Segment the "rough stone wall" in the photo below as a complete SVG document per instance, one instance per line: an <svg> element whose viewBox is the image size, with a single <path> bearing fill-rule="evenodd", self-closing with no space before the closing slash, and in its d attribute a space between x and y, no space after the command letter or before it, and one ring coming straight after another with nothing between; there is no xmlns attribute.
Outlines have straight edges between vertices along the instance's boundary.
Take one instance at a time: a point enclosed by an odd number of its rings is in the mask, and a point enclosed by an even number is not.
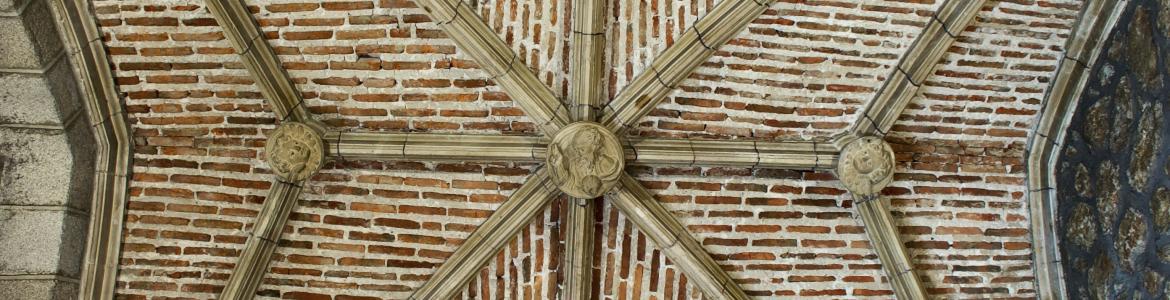
<svg viewBox="0 0 1170 300"><path fill-rule="evenodd" d="M91 146L93 139L70 64L55 28L54 19L47 1L23 0L0 0L0 299L73 299L77 297L77 283L81 270L92 188L94 150Z"/></svg>
<svg viewBox="0 0 1170 300"><path fill-rule="evenodd" d="M126 92L137 148L118 293L124 298L214 298L226 280L272 177L260 158L265 133L276 122L201 0L95 0L121 90ZM1022 159L1027 135L1081 1L991 1L961 36L887 138L899 154L896 181L885 193L893 199L894 215L930 292L942 298L1034 298ZM720 138L799 139L833 135L853 120L941 1L780 1L683 84L634 134ZM514 190L534 166L515 164L347 161L331 164L310 182L289 223L259 295L265 299L402 299L424 280L498 204ZM339 130L419 130L437 132L536 134L531 122L409 0L307 1L248 1L316 115ZM892 295L848 197L826 170L802 171L636 166L630 167L755 297L888 297ZM596 288L602 299L681 299L701 296L634 226L607 204L599 206ZM613 1L609 53L611 95L622 87L716 1L621 1ZM557 293L561 207L553 204L468 286L467 298L541 299ZM562 97L567 83L565 21L570 11L563 1L480 1L480 14Z"/></svg>
<svg viewBox="0 0 1170 300"><path fill-rule="evenodd" d="M1166 66L1170 59L1170 4L1163 1L1132 1L1120 20L1089 79L1084 96L1077 104L1057 166L1058 222L1060 253L1070 297L1081 299L1163 299L1170 296L1170 243L1170 167L1166 113L1170 106L1165 97L1170 93L1170 77Z"/></svg>

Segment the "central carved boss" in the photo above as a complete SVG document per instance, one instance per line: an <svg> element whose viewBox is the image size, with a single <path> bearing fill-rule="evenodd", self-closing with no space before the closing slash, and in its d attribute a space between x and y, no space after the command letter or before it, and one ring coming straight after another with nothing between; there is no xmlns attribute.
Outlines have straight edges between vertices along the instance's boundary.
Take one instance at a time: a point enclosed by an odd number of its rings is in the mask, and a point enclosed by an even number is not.
<svg viewBox="0 0 1170 300"><path fill-rule="evenodd" d="M599 197L614 187L624 168L623 151L617 138L603 126L592 122L578 122L565 127L557 134L549 145L547 163L551 171L551 177L560 190L573 197L588 199Z"/></svg>
<svg viewBox="0 0 1170 300"><path fill-rule="evenodd" d="M324 161L324 143L316 132L310 127L302 123L292 122L286 122L270 134L266 146L267 159L272 171L279 177L287 181L295 182L307 179L320 169Z"/></svg>
<svg viewBox="0 0 1170 300"><path fill-rule="evenodd" d="M866 196L879 194L881 190L891 182L894 169L894 154L890 145L880 138L871 136L867 136L852 142L845 146L841 153L837 173L843 184L851 193Z"/></svg>

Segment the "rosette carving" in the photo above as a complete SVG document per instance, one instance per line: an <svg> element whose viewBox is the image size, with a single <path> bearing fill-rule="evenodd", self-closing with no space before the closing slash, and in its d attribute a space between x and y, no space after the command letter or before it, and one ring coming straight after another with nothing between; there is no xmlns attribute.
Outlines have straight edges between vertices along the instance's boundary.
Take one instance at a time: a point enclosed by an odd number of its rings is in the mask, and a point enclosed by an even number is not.
<svg viewBox="0 0 1170 300"><path fill-rule="evenodd" d="M552 178L560 190L573 197L589 199L598 197L613 188L621 174L624 167L622 148L616 137L604 127L592 122L579 122L571 125L561 130L549 145L547 161Z"/></svg>
<svg viewBox="0 0 1170 300"><path fill-rule="evenodd" d="M324 144L317 132L310 127L302 123L292 122L286 122L270 134L266 146L267 160L272 171L280 178L290 182L297 182L307 179L320 169L324 161Z"/></svg>
<svg viewBox="0 0 1170 300"><path fill-rule="evenodd" d="M864 196L877 194L891 182L894 166L894 154L891 147L882 139L874 136L869 136L856 140L844 147L838 162L837 175L845 187L853 194Z"/></svg>

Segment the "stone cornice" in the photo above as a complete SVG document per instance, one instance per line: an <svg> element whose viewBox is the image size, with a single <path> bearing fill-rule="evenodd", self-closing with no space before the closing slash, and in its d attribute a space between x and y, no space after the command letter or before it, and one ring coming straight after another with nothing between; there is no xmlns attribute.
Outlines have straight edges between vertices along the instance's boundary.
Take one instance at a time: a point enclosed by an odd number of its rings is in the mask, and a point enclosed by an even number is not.
<svg viewBox="0 0 1170 300"><path fill-rule="evenodd" d="M119 263L126 204L129 197L129 181L132 162L131 133L122 100L117 91L107 52L90 2L83 0L53 0L50 4L58 22L58 27L65 44L82 92L82 98L95 140L95 173L88 231L78 295L79 299L113 299Z"/></svg>
<svg viewBox="0 0 1170 300"><path fill-rule="evenodd" d="M1029 138L1026 154L1027 167L1028 205L1030 217L1036 289L1040 299L1064 299L1068 297L1061 263L1056 226L1056 184L1054 174L1061 142L1065 139L1068 123L1075 111L1075 104L1080 98L1095 63L1109 34L1129 1L1087 0L1079 18L1065 46L1065 53L1053 77L1034 128Z"/></svg>

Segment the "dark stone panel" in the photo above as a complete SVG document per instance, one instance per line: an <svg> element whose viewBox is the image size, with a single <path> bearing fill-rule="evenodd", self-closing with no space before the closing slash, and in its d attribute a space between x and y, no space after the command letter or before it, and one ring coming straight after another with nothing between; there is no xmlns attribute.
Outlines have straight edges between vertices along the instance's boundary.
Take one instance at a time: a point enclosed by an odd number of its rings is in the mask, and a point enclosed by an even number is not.
<svg viewBox="0 0 1170 300"><path fill-rule="evenodd" d="M1170 62L1170 1L1134 0L1129 4L1107 42L1105 50L1091 71L1089 80L1070 123L1057 166L1057 208L1062 262L1071 299L1167 299L1170 295L1170 242L1170 154L1170 73L1166 65Z"/></svg>

